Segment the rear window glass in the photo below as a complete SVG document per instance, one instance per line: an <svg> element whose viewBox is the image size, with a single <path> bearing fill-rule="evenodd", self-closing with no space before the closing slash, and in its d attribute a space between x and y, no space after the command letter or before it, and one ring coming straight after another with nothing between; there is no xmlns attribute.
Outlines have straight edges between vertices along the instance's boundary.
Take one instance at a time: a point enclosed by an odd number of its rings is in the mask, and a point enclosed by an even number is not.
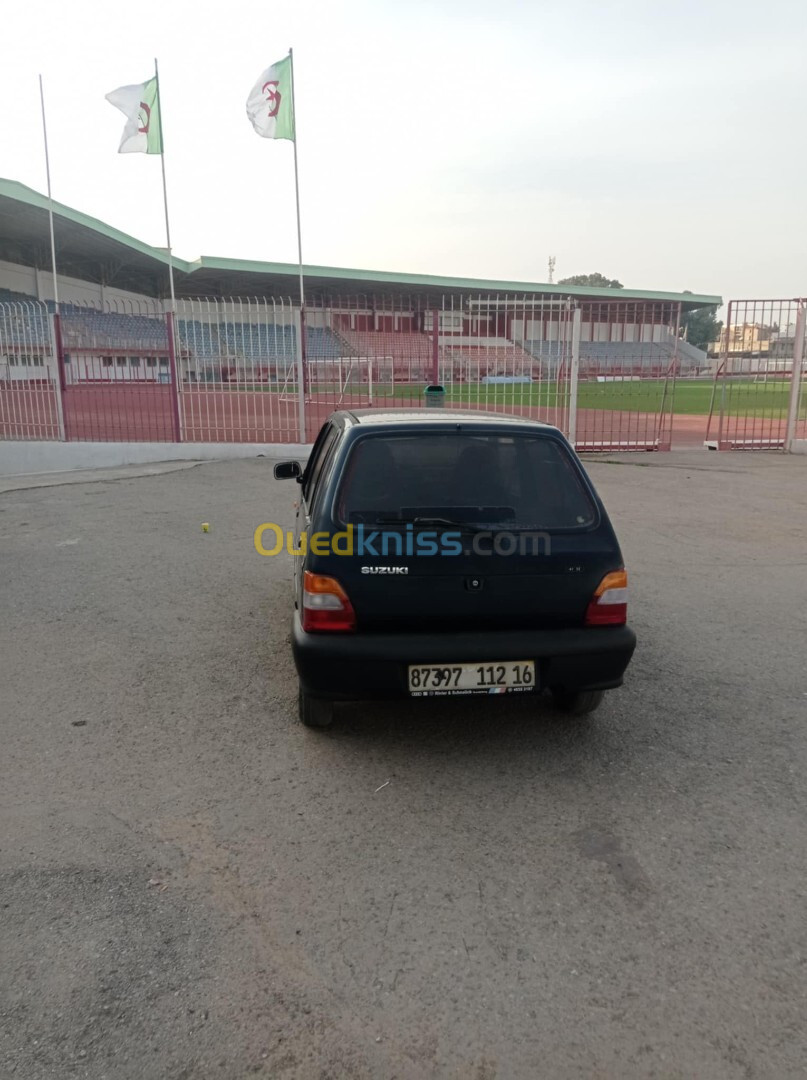
<svg viewBox="0 0 807 1080"><path fill-rule="evenodd" d="M347 459L336 501L337 516L342 523L391 524L422 518L508 529L551 529L584 528L596 522L596 510L567 451L553 439L529 436L458 433L368 436L358 441Z"/></svg>

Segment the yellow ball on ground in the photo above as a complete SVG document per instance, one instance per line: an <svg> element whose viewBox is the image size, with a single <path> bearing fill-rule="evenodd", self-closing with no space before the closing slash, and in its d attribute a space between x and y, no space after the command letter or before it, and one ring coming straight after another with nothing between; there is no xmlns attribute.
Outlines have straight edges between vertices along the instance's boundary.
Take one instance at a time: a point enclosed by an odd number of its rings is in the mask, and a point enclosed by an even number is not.
<svg viewBox="0 0 807 1080"><path fill-rule="evenodd" d="M206 523L202 523L202 531L206 533L209 532L210 527L208 522L204 522Z"/></svg>

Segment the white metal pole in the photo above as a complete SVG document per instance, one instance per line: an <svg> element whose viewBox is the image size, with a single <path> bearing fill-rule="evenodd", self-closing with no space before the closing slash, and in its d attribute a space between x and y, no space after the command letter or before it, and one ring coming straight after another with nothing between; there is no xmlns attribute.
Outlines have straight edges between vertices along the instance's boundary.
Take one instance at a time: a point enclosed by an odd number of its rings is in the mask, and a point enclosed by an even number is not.
<svg viewBox="0 0 807 1080"><path fill-rule="evenodd" d="M157 85L158 127L160 142L160 153L168 263L170 298L170 310L167 316L168 345L171 383L171 400L175 441L182 442L184 425L183 409L180 405L180 376L176 345L176 326L175 317L176 307L172 250L167 191L160 82L157 57L155 61L155 77Z"/></svg>
<svg viewBox="0 0 807 1080"><path fill-rule="evenodd" d="M298 408L298 425L299 439L301 443L306 443L306 428L304 386L304 363L302 345L302 310L295 312L292 306L292 311L295 327L295 338L296 384L296 393Z"/></svg>
<svg viewBox="0 0 807 1080"><path fill-rule="evenodd" d="M50 170L48 141L44 95L42 75L40 73L39 80L45 155L48 203L52 271L54 298L57 314L59 310L59 301L56 262L55 240Z"/></svg>
<svg viewBox="0 0 807 1080"><path fill-rule="evenodd" d="M56 410L59 441L65 441L64 404L59 367L59 352L57 344L55 321L55 315L50 315L48 320L51 342L51 360L55 367L54 386L57 406Z"/></svg>
<svg viewBox="0 0 807 1080"><path fill-rule="evenodd" d="M48 319L51 341L51 359L55 367L55 377L54 381L58 432L60 441L65 441L64 402L62 392L62 377L60 351L58 343L62 328L58 325L59 303L52 193L45 105L42 74L39 74L39 83L46 170L52 277L55 308L55 315Z"/></svg>
<svg viewBox="0 0 807 1080"><path fill-rule="evenodd" d="M293 131L293 147L298 255L300 316L298 331L299 376L298 393L300 404L300 429L304 440L305 430L305 418L304 414L307 383L307 351L304 337L305 333L305 297L301 231L301 223L297 144L298 134L294 76L293 48L289 47L289 53L292 103Z"/></svg>
<svg viewBox="0 0 807 1080"><path fill-rule="evenodd" d="M158 123L160 142L160 152L164 206L166 241L168 260L169 278L171 305L171 311L175 311L175 296L172 251L169 217L165 162L162 116L162 108L158 66L158 62L155 57L155 77L157 81Z"/></svg>
<svg viewBox="0 0 807 1080"><path fill-rule="evenodd" d="M293 148L296 204L298 252L300 306L304 308L305 300L301 232L300 197L299 192L298 163L297 140L298 135L294 77L293 49L289 48L293 120L294 128Z"/></svg>
<svg viewBox="0 0 807 1080"><path fill-rule="evenodd" d="M573 312L571 357L570 366L569 426L568 438L572 446L576 445L577 412L580 346L582 314L579 306Z"/></svg>
<svg viewBox="0 0 807 1080"><path fill-rule="evenodd" d="M784 448L786 452L792 452L800 395L802 368L804 360L805 332L807 321L807 305L803 302L799 304L794 339L793 368L792 372L789 405Z"/></svg>

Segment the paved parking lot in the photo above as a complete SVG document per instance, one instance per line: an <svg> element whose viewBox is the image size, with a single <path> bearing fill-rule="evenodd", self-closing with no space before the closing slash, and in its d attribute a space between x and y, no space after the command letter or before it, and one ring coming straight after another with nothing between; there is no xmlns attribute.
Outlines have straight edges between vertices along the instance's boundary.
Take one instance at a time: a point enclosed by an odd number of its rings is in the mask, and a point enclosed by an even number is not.
<svg viewBox="0 0 807 1080"><path fill-rule="evenodd" d="M297 725L295 677L287 644L289 559L260 559L251 545L258 522L291 520L295 486L273 482L267 460L183 466L11 482L0 498L0 569L3 601L0 634L0 1076L35 1078L383 1077L780 1078L804 1076L807 973L805 778L807 771L807 459L684 452L589 465L619 531L632 579L632 620L641 641L626 684L589 720L570 722L531 702L461 701L350 707L332 732L317 735Z"/></svg>

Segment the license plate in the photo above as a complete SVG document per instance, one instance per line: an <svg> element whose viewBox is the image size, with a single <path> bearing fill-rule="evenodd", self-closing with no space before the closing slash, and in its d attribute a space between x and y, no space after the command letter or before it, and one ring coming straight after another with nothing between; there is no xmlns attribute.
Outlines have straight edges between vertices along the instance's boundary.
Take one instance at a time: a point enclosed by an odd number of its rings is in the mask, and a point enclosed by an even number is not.
<svg viewBox="0 0 807 1080"><path fill-rule="evenodd" d="M496 694L533 691L535 687L535 661L522 661L492 662L437 665L409 665L408 670L408 684L410 696L444 696L478 694Z"/></svg>

